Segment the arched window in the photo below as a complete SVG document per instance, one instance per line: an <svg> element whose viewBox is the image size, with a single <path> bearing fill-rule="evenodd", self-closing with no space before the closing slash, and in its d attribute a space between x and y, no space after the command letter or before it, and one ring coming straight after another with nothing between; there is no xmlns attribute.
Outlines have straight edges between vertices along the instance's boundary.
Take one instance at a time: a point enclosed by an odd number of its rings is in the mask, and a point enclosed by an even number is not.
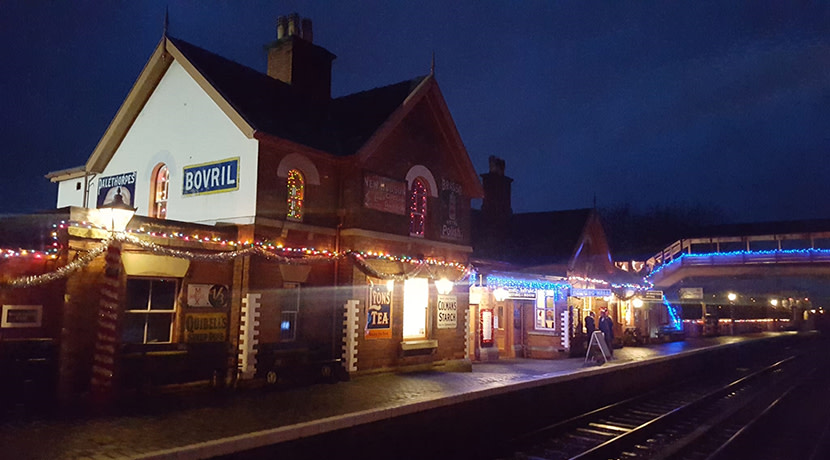
<svg viewBox="0 0 830 460"><path fill-rule="evenodd" d="M425 220L427 209L427 199L429 192L426 182L423 178L419 177L412 182L409 199L410 227L410 236L424 237L425 228Z"/></svg>
<svg viewBox="0 0 830 460"><path fill-rule="evenodd" d="M287 219L297 221L302 221L304 212L304 203L305 181L302 173L299 170L293 169L288 172L287 179Z"/></svg>
<svg viewBox="0 0 830 460"><path fill-rule="evenodd" d="M169 183L169 169L165 164L161 163L154 168L154 173L152 177L151 192L151 209L150 216L161 219L167 218L167 207Z"/></svg>

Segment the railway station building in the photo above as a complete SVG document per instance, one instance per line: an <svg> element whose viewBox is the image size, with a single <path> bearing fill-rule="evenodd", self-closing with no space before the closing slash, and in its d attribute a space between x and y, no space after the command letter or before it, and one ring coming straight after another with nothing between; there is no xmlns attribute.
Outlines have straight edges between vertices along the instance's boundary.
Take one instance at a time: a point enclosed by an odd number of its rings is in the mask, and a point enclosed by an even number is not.
<svg viewBox="0 0 830 460"><path fill-rule="evenodd" d="M257 71L165 34L85 165L48 174L58 186L57 211L29 221L29 236L40 235L40 251L16 252L2 263L4 317L21 319L0 329L0 340L44 338L53 343L57 379L66 396L101 385L119 387L148 372L166 383L179 370L193 367L194 375L212 372L218 380L283 377L274 370L285 364L336 363L349 374L434 366L467 367L468 288L454 283L468 280L471 249L471 199L483 197L481 184L454 124L434 73L333 99L330 88L334 54L314 43L311 21L292 14L278 19L276 40L268 46L267 74ZM120 229L115 229L111 208L128 208L135 216Z"/></svg>

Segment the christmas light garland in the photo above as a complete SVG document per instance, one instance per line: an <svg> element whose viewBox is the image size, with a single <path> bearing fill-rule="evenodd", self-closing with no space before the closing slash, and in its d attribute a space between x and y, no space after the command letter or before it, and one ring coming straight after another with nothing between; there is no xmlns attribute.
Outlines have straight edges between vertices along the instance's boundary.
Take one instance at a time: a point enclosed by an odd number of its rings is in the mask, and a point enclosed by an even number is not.
<svg viewBox="0 0 830 460"><path fill-rule="evenodd" d="M520 291L527 291L550 290L560 291L570 288L570 284L566 282L562 282L533 279L521 279L491 274L485 276L486 286L496 288L514 289Z"/></svg>
<svg viewBox="0 0 830 460"><path fill-rule="evenodd" d="M674 265L681 264L684 259L726 259L738 257L758 257L771 256L775 258L783 256L801 256L807 258L830 258L830 250L824 249L813 249L772 250L754 251L739 250L741 251L719 252L696 254L683 253L670 261L661 265L650 272L646 277L651 278L665 269ZM757 261L761 263L766 261Z"/></svg>
<svg viewBox="0 0 830 460"><path fill-rule="evenodd" d="M0 286L6 286L16 288L24 287L22 288L32 287L58 280L64 278L87 265L93 260L105 251L109 243L109 239L102 244L95 247L82 256L67 264L58 268L53 272L46 273L40 275L26 276L5 281L0 281Z"/></svg>
<svg viewBox="0 0 830 460"><path fill-rule="evenodd" d="M641 290L653 288L653 283L646 279L642 280L646 283L642 285L633 283L612 283L604 280L584 277L576 276L569 276L568 278L569 282L574 281L606 285L616 289L626 289Z"/></svg>
<svg viewBox="0 0 830 460"><path fill-rule="evenodd" d="M179 258L202 261L225 262L246 255L257 255L282 264L304 264L329 263L347 257L354 261L357 268L369 276L381 279L403 280L421 275L425 270L429 278L440 279L432 272L431 267L442 267L454 269L462 274L453 281L458 282L469 276L470 267L457 262L448 262L433 258L417 259L406 256L395 256L381 252L363 251L352 251L338 252L305 247L299 248L291 248L269 242L244 242L225 240L215 237L205 237L174 232L166 233L147 232L142 228L138 231L134 231L115 234L91 249L83 256L49 273L33 276L27 276L0 282L0 287L31 287L60 279L87 265L99 255L104 252L113 239L123 243L131 244L153 253ZM56 259L60 248L57 236L57 229L65 229L71 227L107 230L88 222L63 222L54 225L52 249L44 251L0 249L0 256L7 258L28 256L36 258L47 258ZM145 235L153 237L214 244L235 248L218 252L204 252L169 248L143 239L137 235ZM402 273L385 273L370 266L367 260L381 260L402 263ZM406 270L406 265L414 266L413 270Z"/></svg>

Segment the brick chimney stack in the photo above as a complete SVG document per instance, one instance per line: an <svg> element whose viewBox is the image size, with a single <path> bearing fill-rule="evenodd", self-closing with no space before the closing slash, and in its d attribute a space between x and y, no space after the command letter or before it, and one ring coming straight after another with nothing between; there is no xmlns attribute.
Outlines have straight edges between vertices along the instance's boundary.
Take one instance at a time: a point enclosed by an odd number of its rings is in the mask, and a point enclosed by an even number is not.
<svg viewBox="0 0 830 460"><path fill-rule="evenodd" d="M494 156L489 156L489 172L481 174L484 196L481 209L481 218L480 227L476 229L477 234L476 251L483 256L497 258L504 257L510 249L506 245L510 231L510 223L512 215L511 196L511 186L513 179L505 175L505 160Z"/></svg>
<svg viewBox="0 0 830 460"><path fill-rule="evenodd" d="M313 32L311 19L301 18L297 13L286 16L280 16L277 20L277 41L268 46L268 58L267 75L291 85L298 91L316 101L328 101L331 97L331 75L332 61L337 57L325 49L313 44Z"/></svg>
<svg viewBox="0 0 830 460"><path fill-rule="evenodd" d="M489 156L489 172L481 174L484 191L484 198L482 204L482 212L491 217L498 220L507 218L512 215L511 194L511 186L513 179L505 175L505 160L494 156Z"/></svg>

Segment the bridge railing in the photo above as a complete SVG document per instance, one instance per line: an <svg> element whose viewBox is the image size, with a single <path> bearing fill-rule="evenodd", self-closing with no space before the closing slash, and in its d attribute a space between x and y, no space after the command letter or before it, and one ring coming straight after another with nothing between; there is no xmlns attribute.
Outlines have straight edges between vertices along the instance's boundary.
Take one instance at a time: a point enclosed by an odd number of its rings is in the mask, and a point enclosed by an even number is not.
<svg viewBox="0 0 830 460"><path fill-rule="evenodd" d="M686 255L695 257L684 257L683 265L691 265L783 263L808 262L830 262L830 251L815 251L821 247L826 249L830 248L830 232L802 233L714 237L680 239L669 245L646 261L647 269L650 273L662 266ZM727 246L730 251L722 251Z"/></svg>

